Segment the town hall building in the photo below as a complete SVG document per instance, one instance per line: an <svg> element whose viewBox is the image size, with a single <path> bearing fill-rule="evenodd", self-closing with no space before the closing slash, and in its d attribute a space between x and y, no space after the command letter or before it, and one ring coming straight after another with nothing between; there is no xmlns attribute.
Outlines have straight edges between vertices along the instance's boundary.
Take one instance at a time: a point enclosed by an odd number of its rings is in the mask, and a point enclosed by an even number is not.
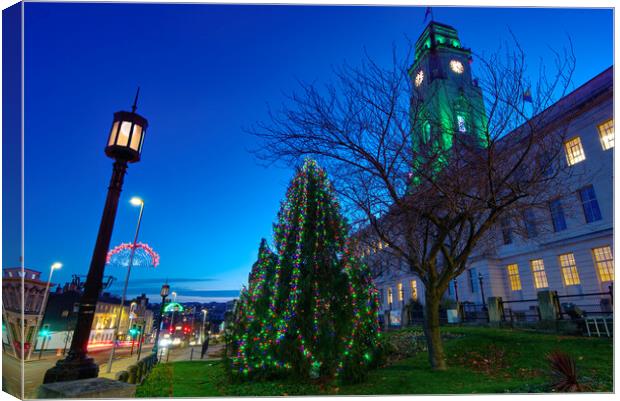
<svg viewBox="0 0 620 401"><path fill-rule="evenodd" d="M535 318L537 292L548 290L557 292L558 297L594 313L611 311L614 275L613 248L613 161L614 139L613 102L613 67L610 67L561 99L553 105L551 124L566 124L562 169L569 169L578 174L566 174L568 178L564 184L572 195L550 200L546 211L539 212L539 219L547 222L551 230L533 230L523 237L515 228L515 223L505 219L494 229L492 249L474 252L468 269L451 283L444 298L480 309L485 306L489 297L501 297L509 313L522 319ZM446 25L431 21L416 43L416 58L409 72L413 81L414 94L425 100L422 112L435 114L440 124L447 124L443 132L453 131L461 135L470 135L472 140L480 142L487 123L482 92L470 69L471 51L462 47L456 29ZM398 268L400 263L395 260L390 263L394 268L375 277L375 283L379 291L382 316L387 316L391 324L400 324L405 306L413 300L424 304L424 287L414 273ZM379 243L364 258L372 269L378 258L389 257L385 244ZM412 140L414 148L430 134L429 126L417 126ZM457 116L443 116L442 104L458 105L450 109ZM449 135L442 135L438 145L449 148L451 139ZM459 102L467 106L459 108Z"/></svg>

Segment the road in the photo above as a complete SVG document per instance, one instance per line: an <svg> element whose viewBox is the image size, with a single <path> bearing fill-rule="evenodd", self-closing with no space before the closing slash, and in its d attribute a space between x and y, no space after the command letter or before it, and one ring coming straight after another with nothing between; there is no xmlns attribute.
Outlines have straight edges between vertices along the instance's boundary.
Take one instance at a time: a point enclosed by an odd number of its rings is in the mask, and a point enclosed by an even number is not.
<svg viewBox="0 0 620 401"><path fill-rule="evenodd" d="M33 360L25 362L24 398L35 398L38 386L42 384L43 378L46 371L53 366L61 357L51 354L45 354L41 360L36 359L39 355L33 355ZM100 377L115 378L118 371L124 370L130 365L137 361L137 354L130 355L130 347L121 347L116 350L112 373L106 373L110 349L99 350L95 352L89 352L89 356L93 358L100 367ZM3 388L11 394L20 395L19 379L20 375L20 364L18 360L3 352L2 369ZM161 355L161 362L169 362L196 359L200 359L201 345L197 346L171 349L169 355L164 351ZM223 348L222 344L209 346L207 358L219 358ZM147 356L151 351L152 345L144 345L142 350L141 357Z"/></svg>
<svg viewBox="0 0 620 401"><path fill-rule="evenodd" d="M38 361L38 355L33 354L32 360L24 363L24 388L25 398L34 398L36 395L36 389L42 383L45 372L55 364L61 357L49 353L43 355L42 359ZM11 394L20 394L19 384L20 376L20 362L12 356L3 353L2 366L2 371L3 387ZM135 361L137 357L136 350L130 358L130 347L121 347L116 350L116 356L115 360L119 366L120 370L128 364L128 357ZM110 352L110 348L94 352L90 352L89 356L93 358L100 367L100 375L105 373ZM151 345L144 345L142 351L141 357L148 355L151 351ZM117 371L116 367L113 363L113 375ZM174 350L171 356L175 354Z"/></svg>

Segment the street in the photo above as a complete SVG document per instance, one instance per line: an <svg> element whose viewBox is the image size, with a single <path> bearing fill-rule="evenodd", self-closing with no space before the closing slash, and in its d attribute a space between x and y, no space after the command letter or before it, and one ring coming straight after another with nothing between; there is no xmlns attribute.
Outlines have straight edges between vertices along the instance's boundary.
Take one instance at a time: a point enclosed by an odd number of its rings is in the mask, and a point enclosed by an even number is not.
<svg viewBox="0 0 620 401"><path fill-rule="evenodd" d="M45 372L55 364L57 360L63 358L51 353L43 355L42 359L38 361L38 355L33 355L33 359L24 363L24 386L25 398L34 398L36 395L36 389L42 382ZM115 362L113 365L113 370L110 375L105 375L110 350L108 349L89 353L90 357L94 358L96 363L100 366L100 376L114 376L118 371L122 370L130 364L130 360L135 363L137 356L136 352L130 357L130 347L117 348ZM3 352L2 372L3 385L10 394L20 394L19 384L20 370L20 364L18 360ZM148 355L151 351L152 345L144 345L142 352L141 357ZM173 351L171 358L177 352Z"/></svg>
<svg viewBox="0 0 620 401"><path fill-rule="evenodd" d="M38 386L41 385L45 372L55 364L61 357L49 353L43 355L42 359L38 361L38 355L34 355L32 360L24 363L24 386L25 398L35 398ZM135 351L131 356L131 347L121 347L116 350L116 356L112 371L107 373L107 364L110 353L109 349L88 353L100 367L99 377L104 377L115 379L117 373L122 370L126 370L128 366L137 362L137 355ZM20 365L19 361L3 352L2 372L3 387L11 394L19 395L20 391L19 387ZM171 350L169 356L165 350L161 355L161 362L168 362L195 359L200 359L200 353L201 347L198 345L193 347L175 348ZM207 358L218 358L223 347L222 343L209 347ZM141 354L141 359L151 353L152 345L144 345Z"/></svg>

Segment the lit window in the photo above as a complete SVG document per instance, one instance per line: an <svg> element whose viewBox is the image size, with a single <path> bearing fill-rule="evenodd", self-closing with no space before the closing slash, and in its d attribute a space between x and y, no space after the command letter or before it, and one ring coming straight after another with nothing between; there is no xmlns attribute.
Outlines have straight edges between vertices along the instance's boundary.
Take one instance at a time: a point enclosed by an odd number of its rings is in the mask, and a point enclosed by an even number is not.
<svg viewBox="0 0 620 401"><path fill-rule="evenodd" d="M614 272L613 257L611 249L608 245L603 247L597 248L592 249L593 256L595 260L596 266L601 282L605 282L614 281Z"/></svg>
<svg viewBox="0 0 620 401"><path fill-rule="evenodd" d="M560 199L555 199L549 203L549 207L554 230L556 232L564 230L567 228L564 212Z"/></svg>
<svg viewBox="0 0 620 401"><path fill-rule="evenodd" d="M573 253L568 253L559 256L559 261L565 286L578 285L580 284L579 274L578 276L577 268Z"/></svg>
<svg viewBox="0 0 620 401"><path fill-rule="evenodd" d="M606 150L610 149L614 147L614 123L612 119L598 126L600 140L603 149Z"/></svg>
<svg viewBox="0 0 620 401"><path fill-rule="evenodd" d="M529 261L534 279L534 285L536 289L543 288L547 288L548 286L547 277L545 272L544 263L542 259L537 259Z"/></svg>
<svg viewBox="0 0 620 401"><path fill-rule="evenodd" d="M393 288L389 287L387 293L388 300L388 304L391 305L393 302L393 296L392 289Z"/></svg>
<svg viewBox="0 0 620 401"><path fill-rule="evenodd" d="M410 281L411 293L411 299L415 301L417 301L418 297L417 286L417 282L416 280L412 280Z"/></svg>
<svg viewBox="0 0 620 401"><path fill-rule="evenodd" d="M596 196L593 186L590 185L583 188L578 191L582 205L586 222L589 223L599 220L602 218L600 210Z"/></svg>
<svg viewBox="0 0 620 401"><path fill-rule="evenodd" d="M513 291L518 291L522 289L518 266L517 264L511 264L507 266L507 270L510 284L512 292Z"/></svg>
<svg viewBox="0 0 620 401"><path fill-rule="evenodd" d="M404 301L404 290L402 282L397 284L398 290L398 297L399 301Z"/></svg>
<svg viewBox="0 0 620 401"><path fill-rule="evenodd" d="M576 137L564 143L567 160L568 165L571 166L585 160L585 154L579 137Z"/></svg>
<svg viewBox="0 0 620 401"><path fill-rule="evenodd" d="M462 116L461 115L457 115L457 119L458 129L459 132L467 132L465 118Z"/></svg>

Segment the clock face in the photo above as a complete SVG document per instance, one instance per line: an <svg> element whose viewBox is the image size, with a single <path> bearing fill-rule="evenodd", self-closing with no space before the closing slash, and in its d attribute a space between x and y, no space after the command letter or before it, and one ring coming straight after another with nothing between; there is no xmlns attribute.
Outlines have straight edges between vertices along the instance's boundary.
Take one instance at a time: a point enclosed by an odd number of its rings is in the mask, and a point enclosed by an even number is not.
<svg viewBox="0 0 620 401"><path fill-rule="evenodd" d="M417 74L415 78L415 86L418 87L421 85L424 79L424 74L423 70L420 70Z"/></svg>
<svg viewBox="0 0 620 401"><path fill-rule="evenodd" d="M452 71L458 74L460 74L464 72L464 67L462 63L460 61L456 60L451 60L450 63L450 67Z"/></svg>

